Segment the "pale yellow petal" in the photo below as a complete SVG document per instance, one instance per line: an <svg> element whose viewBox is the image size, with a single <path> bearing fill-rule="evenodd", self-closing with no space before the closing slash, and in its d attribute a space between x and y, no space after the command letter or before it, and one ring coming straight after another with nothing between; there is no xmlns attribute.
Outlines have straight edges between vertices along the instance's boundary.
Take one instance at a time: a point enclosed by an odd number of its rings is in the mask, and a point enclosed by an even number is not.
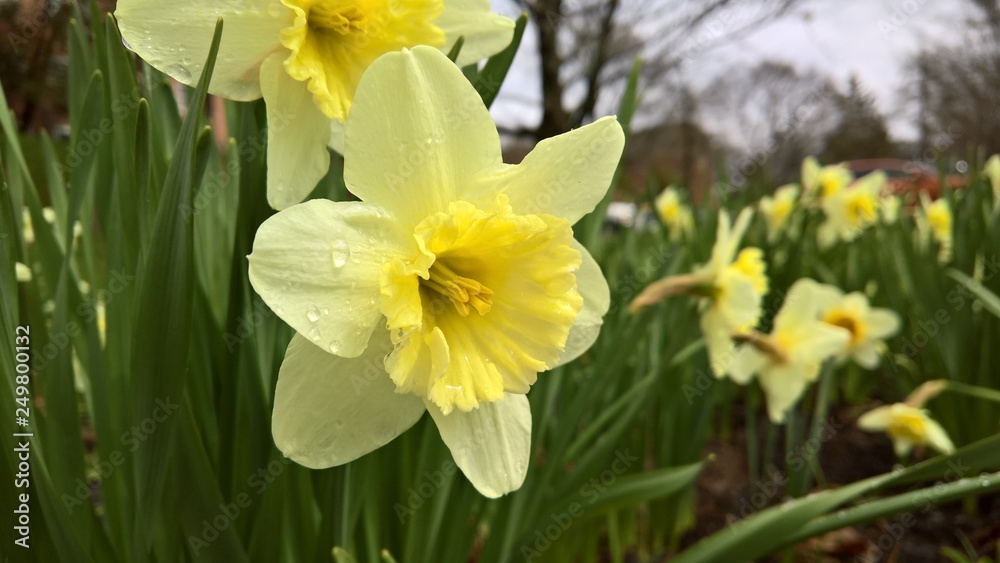
<svg viewBox="0 0 1000 563"><path fill-rule="evenodd" d="M554 368L574 360L591 347L599 335L604 316L607 312L610 305L610 290L607 282L596 261L584 247L574 240L573 246L582 256L581 268L576 272L577 290L583 298L583 308L577 316L571 329L564 348L557 363L549 368Z"/></svg>
<svg viewBox="0 0 1000 563"><path fill-rule="evenodd" d="M765 392L768 412L770 420L776 424L784 423L787 412L799 399L807 386L807 379L803 373L801 366L794 364L787 365L771 365L761 370L757 377Z"/></svg>
<svg viewBox="0 0 1000 563"><path fill-rule="evenodd" d="M308 468L319 469L345 464L386 444L416 423L426 409L419 397L397 393L382 365L383 358L391 348L387 331L379 330L364 355L353 359L345 359L326 352L299 335L293 337L281 366L275 392L272 431L275 443L285 456Z"/></svg>
<svg viewBox="0 0 1000 563"><path fill-rule="evenodd" d="M871 410L862 415L857 422L858 427L869 432L883 431L888 427L891 416L891 405L885 405Z"/></svg>
<svg viewBox="0 0 1000 563"><path fill-rule="evenodd" d="M224 2L201 0L120 0L114 13L124 40L147 63L185 84L194 85L199 80L211 43L218 18L224 18L224 28L218 57L209 89L210 93L234 100L247 101L260 98L259 71L262 64L273 53L282 51L279 32L293 22L292 12L283 6L280 0L263 0L252 2Z"/></svg>
<svg viewBox="0 0 1000 563"><path fill-rule="evenodd" d="M514 22L508 18L492 12L489 0L444 0L444 12L433 23L444 31L447 43L440 49L445 53L449 53L460 36L464 38L464 42L456 62L460 66L465 66L476 62L483 58L494 55L507 47L513 39Z"/></svg>

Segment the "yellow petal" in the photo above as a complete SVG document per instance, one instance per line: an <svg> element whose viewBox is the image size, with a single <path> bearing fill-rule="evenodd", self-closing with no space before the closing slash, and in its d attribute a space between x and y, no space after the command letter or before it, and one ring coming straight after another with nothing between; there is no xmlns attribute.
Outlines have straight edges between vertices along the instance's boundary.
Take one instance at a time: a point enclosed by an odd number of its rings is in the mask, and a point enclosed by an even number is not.
<svg viewBox="0 0 1000 563"><path fill-rule="evenodd" d="M541 141L517 166L505 165L477 178L474 189L464 196L470 201L489 203L497 192L507 194L516 213L529 214L544 213L567 219L572 224L594 209L608 191L624 147L624 135L620 125L614 117L606 117L571 132Z"/></svg>
<svg viewBox="0 0 1000 563"><path fill-rule="evenodd" d="M890 416L891 407L887 405L879 407L867 412L860 417L857 422L859 428L868 431L883 431L888 427Z"/></svg>
<svg viewBox="0 0 1000 563"><path fill-rule="evenodd" d="M435 404L428 403L427 407L445 443L449 448L456 463L476 489L486 497L496 498L519 488L525 478L530 455L531 421L530 405L525 395L505 394L502 400L484 404L470 412L454 411L445 416Z"/></svg>
<svg viewBox="0 0 1000 563"><path fill-rule="evenodd" d="M267 176L267 199L272 208L281 210L304 200L327 173L330 163L330 155L327 148L331 132L328 119L315 105L305 83L294 80L285 72L280 54L267 58L261 69L261 87L266 104L268 125Z"/></svg>
<svg viewBox="0 0 1000 563"><path fill-rule="evenodd" d="M382 212L364 203L312 200L277 213L261 225L257 232L252 253L249 257L249 278L255 290L273 311L299 333L329 352L354 358L363 352L371 334L381 318L379 280L381 264L412 250L413 240L395 229L394 223Z"/></svg>
<svg viewBox="0 0 1000 563"><path fill-rule="evenodd" d="M770 420L776 424L783 423L788 410L798 401L806 387L808 380L802 372L802 367L796 364L776 365L772 364L762 369L758 375L758 379L766 395L767 408Z"/></svg>
<svg viewBox="0 0 1000 563"><path fill-rule="evenodd" d="M308 468L319 469L345 464L386 444L417 422L425 410L423 402L417 397L397 393L382 365L382 360L391 347L386 330L379 330L365 354L355 359L345 359L326 352L299 335L293 336L281 366L275 391L272 431L275 443L285 456Z"/></svg>
<svg viewBox="0 0 1000 563"><path fill-rule="evenodd" d="M471 183L476 173L501 163L499 136L492 120L479 95L454 64L435 48L417 47L410 51L391 53L379 58L365 74L358 88L354 107L347 122L345 145L345 180L350 190L361 199L388 209L408 230L433 213L447 210L450 203L459 199L459 192Z"/></svg>
<svg viewBox="0 0 1000 563"><path fill-rule="evenodd" d="M508 18L491 12L490 0L444 0L444 12L433 22L445 33L446 43L441 49L444 53L449 53L459 37L464 37L464 42L456 62L459 66L463 67L476 62L485 57L491 56L505 49L513 40L514 22Z"/></svg>
<svg viewBox="0 0 1000 563"><path fill-rule="evenodd" d="M279 32L292 23L292 13L277 0L266 0L251 2L223 2L203 0L120 0L114 14L123 37L129 47L152 66L185 84L194 85L198 81L209 50L218 18L224 18L224 30L217 61L209 89L210 93L234 100L247 101L260 98L259 71L262 64L272 53L282 50Z"/></svg>
<svg viewBox="0 0 1000 563"><path fill-rule="evenodd" d="M571 329L564 348L560 354L557 362L550 369L567 363L577 358L592 346L600 332L604 317L610 305L610 290L606 280L598 264L584 247L574 240L572 247L581 253L582 261L580 268L576 273L577 290L583 299L583 306L576 318Z"/></svg>

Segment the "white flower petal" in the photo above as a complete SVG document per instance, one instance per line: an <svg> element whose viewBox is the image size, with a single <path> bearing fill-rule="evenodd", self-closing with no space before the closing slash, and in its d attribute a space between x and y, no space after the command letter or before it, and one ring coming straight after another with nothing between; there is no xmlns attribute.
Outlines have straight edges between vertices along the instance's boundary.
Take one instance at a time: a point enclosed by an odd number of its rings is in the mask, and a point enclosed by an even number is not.
<svg viewBox="0 0 1000 563"><path fill-rule="evenodd" d="M624 147L624 135L620 125L614 117L605 117L595 122L559 136L543 140L517 165L503 165L477 178L476 184L465 196L471 202L488 206L497 193L506 193L515 212L521 214L534 214L545 213L564 218L573 223L592 211L608 191Z"/></svg>
<svg viewBox="0 0 1000 563"><path fill-rule="evenodd" d="M277 213L262 224L257 232L252 253L249 257L249 278L255 290L275 313L298 332L326 350L347 357L355 357L362 353L381 317L379 279L382 263L402 255L402 250L413 244L412 239L401 233L382 211L370 205L358 202L333 202L325 200L312 200Z"/></svg>
<svg viewBox="0 0 1000 563"><path fill-rule="evenodd" d="M860 417L857 422L858 427L864 430L872 432L885 430L888 426L891 416L891 405L885 405L867 412Z"/></svg>
<svg viewBox="0 0 1000 563"><path fill-rule="evenodd" d="M380 330L374 337L366 353L358 358L348 359L329 354L299 335L293 336L280 369L275 395L272 428L275 443L285 456L306 467L322 469L347 463L386 444L416 423L425 410L422 399L410 394L398 394L383 366L384 356L392 349L387 330Z"/></svg>
<svg viewBox="0 0 1000 563"><path fill-rule="evenodd" d="M530 455L531 425L531 415L529 403L525 395L515 394L505 394L502 400L490 403L482 403L478 408L466 413L456 409L446 416L433 403L427 403L427 409L431 414L456 463L480 493L493 499L518 489L525 478Z"/></svg>
<svg viewBox="0 0 1000 563"><path fill-rule="evenodd" d="M456 61L457 65L463 67L500 52L510 44L513 38L514 22L508 18L492 12L489 0L445 0L443 12L433 23L444 31L446 36L446 44L441 50L445 53L449 53L460 36L464 38L463 46Z"/></svg>
<svg viewBox="0 0 1000 563"><path fill-rule="evenodd" d="M350 190L362 200L376 204L390 211L408 228L435 212L447 210L449 204L459 199L459 190L469 185L476 173L502 163L499 136L492 120L479 95L457 67L442 53L430 47L416 47L411 50L386 54L371 65L361 80L346 124L345 147L345 180Z"/></svg>
<svg viewBox="0 0 1000 563"><path fill-rule="evenodd" d="M209 92L233 100L248 101L260 98L259 71L262 64L272 53L283 50L280 40L280 31L293 23L293 13L278 0L265 0L253 2L222 2L202 0L120 0L114 13L124 40L146 62L182 83L194 86L198 81L210 47L218 17L224 20L223 34Z"/></svg>
<svg viewBox="0 0 1000 563"><path fill-rule="evenodd" d="M268 128L267 173L267 198L272 208L281 210L303 201L327 173L330 165L330 155L327 148L331 136L330 121L315 104L305 82L299 82L290 77L283 67L283 56L277 54L268 58L262 66L260 76L261 87L266 104Z"/></svg>
<svg viewBox="0 0 1000 563"><path fill-rule="evenodd" d="M584 300L583 307L575 320L557 364L553 365L550 369L568 363L581 355L593 345L597 338L610 304L610 290L604 276L595 260L582 245L574 240L573 247L581 253L582 261L580 269L576 272L577 288Z"/></svg>

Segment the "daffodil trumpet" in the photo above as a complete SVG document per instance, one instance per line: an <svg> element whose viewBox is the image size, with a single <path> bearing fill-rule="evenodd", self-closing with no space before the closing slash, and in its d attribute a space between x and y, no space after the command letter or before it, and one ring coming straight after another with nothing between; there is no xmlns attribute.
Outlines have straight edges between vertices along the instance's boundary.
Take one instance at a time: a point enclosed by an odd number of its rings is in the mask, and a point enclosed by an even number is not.
<svg viewBox="0 0 1000 563"><path fill-rule="evenodd" d="M245 1L211 0L119 0L114 14L126 44L152 66L184 84L193 85L199 80L218 17L225 20L225 29L209 92L231 100L248 101L265 98L268 124L267 176L269 204L279 211L305 199L330 168L328 146L343 153L344 122L352 109L358 85L366 69L381 55L425 44L449 53L459 39L464 39L456 62L463 67L502 50L512 41L514 22L491 12L489 0L263 0Z"/></svg>
<svg viewBox="0 0 1000 563"><path fill-rule="evenodd" d="M341 465L384 445L429 412L458 465L480 493L493 498L519 488L529 463L531 416L526 395L538 374L578 357L595 341L610 301L609 287L594 259L573 237L572 224L594 209L609 187L624 146L623 130L612 117L541 142L519 165L503 164L498 132L481 98L456 65L437 49L417 47L385 55L372 65L361 80L345 131L345 183L360 202L309 201L281 211L260 225L249 260L251 285L274 312L296 330L279 372L271 424L275 442L284 455L312 469Z"/></svg>

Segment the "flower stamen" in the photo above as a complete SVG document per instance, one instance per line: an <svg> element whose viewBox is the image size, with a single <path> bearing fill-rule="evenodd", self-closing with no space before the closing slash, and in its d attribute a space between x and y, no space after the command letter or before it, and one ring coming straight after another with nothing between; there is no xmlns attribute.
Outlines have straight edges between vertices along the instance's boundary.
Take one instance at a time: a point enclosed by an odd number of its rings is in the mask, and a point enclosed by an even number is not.
<svg viewBox="0 0 1000 563"><path fill-rule="evenodd" d="M493 291L477 281L459 275L440 260L436 260L429 269L429 279L420 281L424 286L448 298L462 317L470 315L470 307L476 310L480 315L484 315L491 310L493 303Z"/></svg>

